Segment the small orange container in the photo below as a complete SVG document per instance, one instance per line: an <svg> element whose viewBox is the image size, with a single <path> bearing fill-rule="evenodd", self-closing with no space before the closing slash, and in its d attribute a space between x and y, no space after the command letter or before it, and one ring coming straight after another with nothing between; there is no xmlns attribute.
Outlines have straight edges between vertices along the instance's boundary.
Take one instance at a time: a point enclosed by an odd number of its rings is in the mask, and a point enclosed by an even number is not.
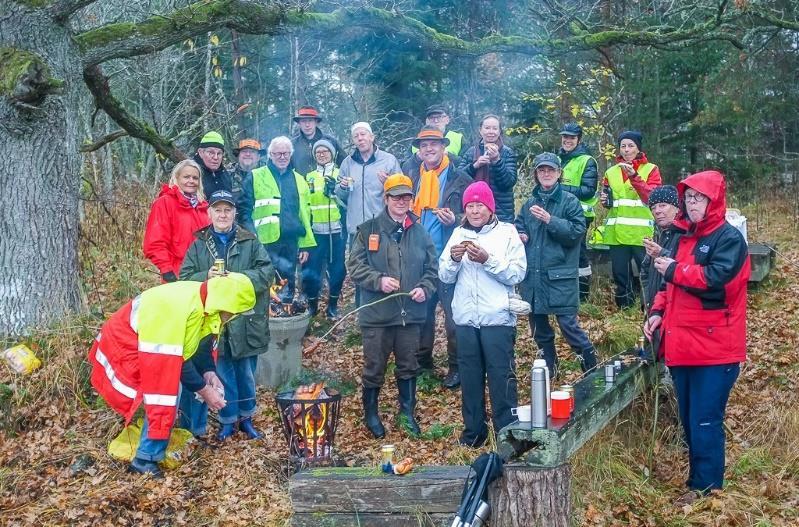
<svg viewBox="0 0 799 527"><path fill-rule="evenodd" d="M570 417L571 409L571 398L569 393L564 391L554 391L551 393L552 409L551 417L554 419L567 419Z"/></svg>

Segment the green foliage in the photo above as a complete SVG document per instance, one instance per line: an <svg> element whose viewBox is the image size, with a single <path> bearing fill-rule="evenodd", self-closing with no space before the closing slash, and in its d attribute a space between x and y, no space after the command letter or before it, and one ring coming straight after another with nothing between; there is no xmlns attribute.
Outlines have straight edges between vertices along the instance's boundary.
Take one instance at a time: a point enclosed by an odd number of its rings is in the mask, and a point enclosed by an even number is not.
<svg viewBox="0 0 799 527"><path fill-rule="evenodd" d="M421 438L425 440L437 440L447 438L452 436L455 429L455 425L447 425L439 423L436 423L422 431Z"/></svg>

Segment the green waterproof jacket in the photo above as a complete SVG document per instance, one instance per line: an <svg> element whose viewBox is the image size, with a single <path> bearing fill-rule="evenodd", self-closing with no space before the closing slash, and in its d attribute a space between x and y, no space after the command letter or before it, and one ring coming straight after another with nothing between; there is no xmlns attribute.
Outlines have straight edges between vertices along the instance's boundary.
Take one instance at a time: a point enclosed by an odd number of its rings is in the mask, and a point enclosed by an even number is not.
<svg viewBox="0 0 799 527"><path fill-rule="evenodd" d="M523 205L515 222L518 232L528 236L525 248L527 259L527 274L518 289L522 298L530 303L534 314L554 314L559 315L576 314L579 306L578 275L580 243L586 227L582 208L579 201L574 195L566 192L558 182L550 193L542 192L540 185L534 188L531 198ZM548 224L535 218L529 210L535 204L545 209L552 216Z"/></svg>
<svg viewBox="0 0 799 527"><path fill-rule="evenodd" d="M266 352L269 344L268 308L269 300L269 288L274 276L274 269L267 253L254 234L240 227L236 228L235 238L229 247L226 255L220 255L209 225L195 233L195 240L189 248L182 265L180 273L180 280L205 281L208 277L208 272L217 258L224 258L226 271L242 273L251 280L256 294L256 303L252 314L235 317L225 326L219 341L218 349L222 352L229 348L232 358L238 359L260 354Z"/></svg>
<svg viewBox="0 0 799 527"><path fill-rule="evenodd" d="M387 297L380 289L380 279L387 276L399 279L401 292L409 292L418 287L423 287L428 300L436 290L438 266L435 248L430 236L412 213L408 214L408 220L404 226L393 220L384 209L381 214L358 227L347 263L347 269L354 283L361 288L361 305L365 305ZM362 309L359 313L359 324L364 327L380 327L424 323L427 316L426 302L417 303L405 295ZM369 251L369 239L373 234L377 240L376 250Z"/></svg>

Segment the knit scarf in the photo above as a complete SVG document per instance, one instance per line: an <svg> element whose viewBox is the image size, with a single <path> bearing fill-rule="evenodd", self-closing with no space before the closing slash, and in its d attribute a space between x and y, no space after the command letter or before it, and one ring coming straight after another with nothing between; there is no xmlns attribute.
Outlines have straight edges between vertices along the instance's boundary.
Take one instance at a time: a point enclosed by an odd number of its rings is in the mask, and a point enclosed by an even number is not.
<svg viewBox="0 0 799 527"><path fill-rule="evenodd" d="M443 171L449 167L449 157L445 155L438 167L429 170L425 168L425 164L423 162L420 167L420 178L419 189L415 198L413 210L417 216L421 216L423 209L430 208L438 208L440 191L439 184L439 177Z"/></svg>

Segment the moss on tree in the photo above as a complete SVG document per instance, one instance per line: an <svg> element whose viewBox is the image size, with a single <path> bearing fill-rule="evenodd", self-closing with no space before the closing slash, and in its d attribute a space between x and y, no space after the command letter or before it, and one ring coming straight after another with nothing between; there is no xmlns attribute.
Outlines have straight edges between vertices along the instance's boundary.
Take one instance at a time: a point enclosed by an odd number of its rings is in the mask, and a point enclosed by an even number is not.
<svg viewBox="0 0 799 527"><path fill-rule="evenodd" d="M49 66L37 55L29 51L10 47L0 47L0 96L11 98L20 102L33 103L49 93L55 92L63 85L63 81L51 78Z"/></svg>

